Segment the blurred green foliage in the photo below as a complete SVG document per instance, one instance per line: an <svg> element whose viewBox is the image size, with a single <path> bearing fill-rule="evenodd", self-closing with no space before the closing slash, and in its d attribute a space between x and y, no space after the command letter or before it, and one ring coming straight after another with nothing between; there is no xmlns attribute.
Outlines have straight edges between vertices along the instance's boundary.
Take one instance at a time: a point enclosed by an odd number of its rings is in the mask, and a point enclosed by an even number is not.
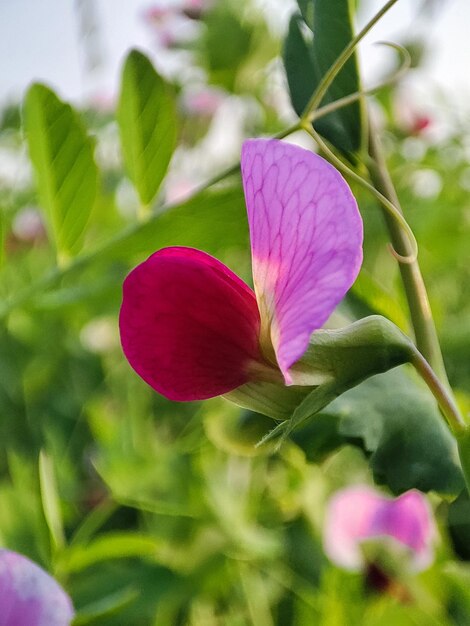
<svg viewBox="0 0 470 626"><path fill-rule="evenodd" d="M408 583L414 601L405 605L391 595L371 595L359 574L344 573L327 562L321 543L323 512L328 495L345 484L376 480L396 492L415 487L455 497L462 486L453 445L440 421L432 398L404 369L373 379L334 401L276 452L273 446L254 447L273 424L268 418L241 410L219 398L204 403L174 404L155 394L131 371L119 348L117 321L122 280L131 266L161 246L192 245L213 253L250 281L248 233L241 183L236 173L182 201L171 199L171 176L185 180L180 166L185 154L192 158L194 171L207 159L201 183L220 172L220 165L203 144L211 130L211 120L183 109L184 84L168 90L143 56L133 52L127 61L118 116L123 140L120 148L114 112L92 110L76 112L45 87L34 86L22 111L33 165L40 178L36 189L25 153L18 105L6 107L1 117L0 148L5 173L0 175L0 213L2 234L0 364L0 544L30 556L54 574L70 592L78 612L77 624L156 626L306 626L469 624L470 619L469 512L464 496L451 504L432 495L442 533L435 565ZM420 243L420 260L437 321L449 375L463 408L470 407L470 268L468 263L470 164L467 119L438 136L405 125L399 120L396 88L387 87L378 97L391 172L408 218ZM296 117L290 108L279 106L279 92L272 89L283 43L250 6L219 2L202 17L206 28L192 47L194 61L210 83L224 90L225 101L248 111L241 132L244 136L277 132ZM360 278L339 311L349 320L380 312L409 332L403 293L377 205L363 190L355 189L365 224L365 262ZM69 172L58 172L74 190L70 207L61 195L60 207L39 171L65 165L61 158L37 152L46 136L69 157ZM99 165L99 188L92 208L84 202L74 171L85 157L88 171ZM75 219L70 240L62 240L42 226L61 213ZM79 254L57 269L54 250L62 243L64 251ZM30 121L39 111L39 95L50 102L40 105L50 125L48 130ZM146 206L152 203L152 214L141 220L140 204L129 178ZM138 100L140 72L144 72L147 100ZM57 107L72 130L54 123ZM139 134L145 143L136 147Z"/></svg>

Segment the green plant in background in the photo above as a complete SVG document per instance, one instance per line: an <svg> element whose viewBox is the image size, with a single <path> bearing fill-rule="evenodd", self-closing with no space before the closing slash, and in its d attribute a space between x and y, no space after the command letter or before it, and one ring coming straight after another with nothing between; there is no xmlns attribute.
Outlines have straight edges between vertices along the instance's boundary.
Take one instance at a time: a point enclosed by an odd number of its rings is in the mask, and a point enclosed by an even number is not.
<svg viewBox="0 0 470 626"><path fill-rule="evenodd" d="M207 124L200 112L183 114L186 85L171 85L141 52L131 51L124 64L116 125L112 114L78 113L45 85L32 85L22 105L22 128L13 108L3 114L0 143L14 155L20 154L25 134L35 180L5 181L0 191L2 235L0 363L0 451L1 545L29 556L54 575L72 597L79 624L300 626L306 624L467 624L470 615L468 502L462 472L468 476L468 434L461 415L470 407L468 353L470 347L467 202L469 165L466 160L465 128L457 128L437 146L427 141L425 132L399 127L394 110L398 80L407 62L375 93L386 121L380 130L370 125L355 52L359 40L397 0L393 0L355 37L350 3L345 0L309 0L292 16L285 41L277 42L251 8L220 1L197 16L207 28L190 45L195 60L226 102L239 101L249 108L243 134L313 137L322 155L342 171L357 197L365 228L363 269L332 323L346 329L315 332L308 355L316 369L334 364L337 387L319 400L321 386L287 402L277 433L282 433L282 445L268 439L274 424L265 405L235 396L245 410L218 397L201 403L173 403L151 391L127 366L118 344L117 322L122 282L129 269L159 248L175 245L197 247L216 256L249 281L248 232L238 164L222 172L215 162L212 179L199 185L186 200L172 200L170 190L184 155L205 144ZM403 579L407 603L392 590L371 593L361 573L347 573L329 563L322 549L323 519L329 494L347 484L373 481L396 494L415 488L430 493L441 533L434 564L426 572ZM267 69L282 51L292 105L298 116L287 129L270 91L274 77ZM383 367L384 354L399 343L402 356ZM359 329L377 323L361 344ZM411 361L430 388L408 367ZM431 195L429 179L440 182ZM438 402L453 429L441 418ZM122 208L133 203L133 213Z"/></svg>

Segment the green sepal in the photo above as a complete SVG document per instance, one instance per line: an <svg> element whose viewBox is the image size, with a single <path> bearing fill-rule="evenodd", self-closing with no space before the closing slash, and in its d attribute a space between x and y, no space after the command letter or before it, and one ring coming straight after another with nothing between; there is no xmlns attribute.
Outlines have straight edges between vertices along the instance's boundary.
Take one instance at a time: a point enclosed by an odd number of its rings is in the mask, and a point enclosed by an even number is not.
<svg viewBox="0 0 470 626"><path fill-rule="evenodd" d="M380 316L370 316L339 330L319 330L312 335L309 346L305 354L290 370L295 385L287 387L280 384L261 382L251 382L225 395L227 399L243 407L269 416L282 422L264 438L263 442L282 434L283 439L307 419L319 411L341 394L369 377L410 361L414 350L412 343L401 330L388 320Z"/></svg>
<svg viewBox="0 0 470 626"><path fill-rule="evenodd" d="M241 407L270 417L278 421L284 421L289 419L296 408L311 391L312 387L306 386L302 387L296 386L287 387L280 384L264 382L250 382L224 395L223 397Z"/></svg>

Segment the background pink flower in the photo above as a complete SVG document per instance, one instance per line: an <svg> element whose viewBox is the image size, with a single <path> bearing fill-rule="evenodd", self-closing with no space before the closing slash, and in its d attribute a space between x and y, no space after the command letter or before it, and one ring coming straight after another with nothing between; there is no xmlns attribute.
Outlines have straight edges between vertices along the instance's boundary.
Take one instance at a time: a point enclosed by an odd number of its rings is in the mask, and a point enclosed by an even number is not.
<svg viewBox="0 0 470 626"><path fill-rule="evenodd" d="M395 546L408 551L410 568L416 571L426 569L431 564L434 557L433 545L436 535L436 528L430 507L424 495L415 490L409 491L396 498L391 499L366 485L344 489L336 493L329 502L324 525L324 549L331 561L340 567L351 570L365 569L366 563L360 545L369 540L382 540L391 547Z"/></svg>

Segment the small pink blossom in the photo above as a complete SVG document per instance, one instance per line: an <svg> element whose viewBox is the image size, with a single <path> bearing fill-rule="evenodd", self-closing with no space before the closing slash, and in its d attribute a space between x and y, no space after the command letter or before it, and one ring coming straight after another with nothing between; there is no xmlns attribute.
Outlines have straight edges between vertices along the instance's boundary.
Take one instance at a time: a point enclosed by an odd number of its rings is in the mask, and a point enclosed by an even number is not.
<svg viewBox="0 0 470 626"><path fill-rule="evenodd" d="M153 31L156 37L157 42L160 47L169 49L189 42L193 40L199 32L199 24L196 23L208 7L207 3L200 0L185 0L177 3L168 3L157 4L145 10L142 15L145 22Z"/></svg>
<svg viewBox="0 0 470 626"><path fill-rule="evenodd" d="M365 569L367 565L361 547L363 543L372 540L380 540L392 549L405 550L408 555L410 569L420 571L430 566L434 557L433 545L436 537L436 528L430 507L424 495L416 490L409 491L396 498L389 498L368 486L357 486L338 491L329 502L326 514L324 528L324 549L330 560L338 566L351 571Z"/></svg>
<svg viewBox="0 0 470 626"><path fill-rule="evenodd" d="M190 400L203 399L226 393L250 381L271 380L293 384L290 367L305 353L311 333L322 326L355 280L362 261L362 221L350 189L337 170L317 154L277 140L249 140L243 145L241 166L251 240L254 291L218 260L199 250L177 247L160 249L130 273L124 282L122 307L120 313L120 329L123 351L134 370L155 390L173 400Z"/></svg>
<svg viewBox="0 0 470 626"><path fill-rule="evenodd" d="M428 115L423 114L421 115L417 115L413 121L410 130L411 134L417 135L421 134L421 133L432 125L432 118Z"/></svg>
<svg viewBox="0 0 470 626"><path fill-rule="evenodd" d="M214 88L206 87L196 90L189 90L184 93L182 101L184 109L189 115L205 117L210 117L214 115L224 101L226 97L223 91Z"/></svg>
<svg viewBox="0 0 470 626"><path fill-rule="evenodd" d="M40 211L35 207L25 207L16 214L12 226L12 231L16 238L21 241L27 243L32 243L46 240L47 236L43 220Z"/></svg>
<svg viewBox="0 0 470 626"><path fill-rule="evenodd" d="M425 108L413 101L408 92L400 91L396 97L394 103L394 111L396 123L402 132L411 135L417 136L427 132L429 128L433 126L434 122L433 118Z"/></svg>
<svg viewBox="0 0 470 626"><path fill-rule="evenodd" d="M0 553L0 626L70 626L74 613L70 598L53 578L37 565L24 556L1 548Z"/></svg>

